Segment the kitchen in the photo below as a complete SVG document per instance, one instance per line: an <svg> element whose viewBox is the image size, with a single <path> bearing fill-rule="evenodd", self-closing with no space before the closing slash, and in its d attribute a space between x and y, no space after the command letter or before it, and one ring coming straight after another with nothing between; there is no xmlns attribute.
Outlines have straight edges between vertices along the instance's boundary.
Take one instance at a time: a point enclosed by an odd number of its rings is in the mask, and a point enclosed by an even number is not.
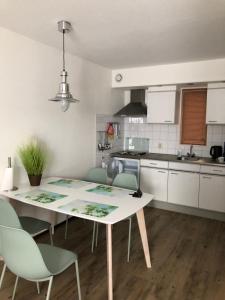
<svg viewBox="0 0 225 300"><path fill-rule="evenodd" d="M102 129L101 134L106 127L105 137L107 138L107 126L113 119L115 124L120 124L120 136L115 135L115 139L112 143L113 149L102 151L97 150L96 156L97 164L108 167L109 180L120 172L130 172L136 175L142 191L152 193L155 201L150 203L156 207L202 216L224 220L225 205L224 201L225 185L224 151L225 131L225 119L223 112L221 99L225 98L225 83L196 84L192 83L187 85L153 87L146 89L124 91L125 107L113 116L96 116L97 138L99 133L98 129ZM193 145L186 142L182 143L181 133L184 126L181 121L184 116L182 103L184 92L193 92L197 93L203 89L208 92L204 97L203 116L204 130L207 130L206 136L203 144ZM189 135L189 142L192 137L192 132L201 127L202 120L198 123L199 115L197 115L197 124L192 124L195 112L192 104L191 111L191 124L184 124L193 127L185 128ZM138 92L142 92L142 104L145 109L140 113L131 107L132 103L132 94L134 103L138 96ZM216 189L217 195L212 194ZM193 144L197 142L191 140Z"/></svg>
<svg viewBox="0 0 225 300"><path fill-rule="evenodd" d="M103 1L59 0L36 3L32 0L1 0L0 5L0 37L1 119L0 194L0 299L29 299L144 300L223 300L225 292L225 124L225 8L223 1L183 1L177 0Z"/></svg>

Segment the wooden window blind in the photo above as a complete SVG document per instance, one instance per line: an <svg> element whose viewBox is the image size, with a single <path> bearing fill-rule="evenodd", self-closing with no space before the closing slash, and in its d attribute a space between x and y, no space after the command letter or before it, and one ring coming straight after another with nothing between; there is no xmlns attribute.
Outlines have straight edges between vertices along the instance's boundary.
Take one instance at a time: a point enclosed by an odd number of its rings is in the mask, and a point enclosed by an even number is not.
<svg viewBox="0 0 225 300"><path fill-rule="evenodd" d="M181 143L184 144L205 145L206 143L207 130L206 123L206 109L207 89L183 89L182 92L182 106L181 137Z"/></svg>

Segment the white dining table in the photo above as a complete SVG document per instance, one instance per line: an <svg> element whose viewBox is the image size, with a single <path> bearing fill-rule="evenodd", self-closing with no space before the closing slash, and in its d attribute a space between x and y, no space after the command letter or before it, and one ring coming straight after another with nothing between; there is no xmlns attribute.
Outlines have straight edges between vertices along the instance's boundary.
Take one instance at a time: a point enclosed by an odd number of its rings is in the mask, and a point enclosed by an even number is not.
<svg viewBox="0 0 225 300"><path fill-rule="evenodd" d="M136 198L130 195L133 191L100 184L67 178L49 177L42 180L41 185L37 187L33 187L28 184L21 185L16 191L1 191L0 194L17 201L56 212L80 218L105 224L107 237L107 260L108 282L108 300L113 300L113 279L112 256L112 225L136 213L144 254L147 268L151 268L151 263L144 213L143 208L153 199L153 195L144 193L141 198Z"/></svg>

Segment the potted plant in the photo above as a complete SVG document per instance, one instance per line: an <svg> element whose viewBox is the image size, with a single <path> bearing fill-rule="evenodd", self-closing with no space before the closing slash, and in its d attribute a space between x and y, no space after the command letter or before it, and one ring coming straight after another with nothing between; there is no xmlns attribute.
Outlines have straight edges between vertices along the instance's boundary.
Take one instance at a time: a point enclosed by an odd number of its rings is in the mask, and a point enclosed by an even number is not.
<svg viewBox="0 0 225 300"><path fill-rule="evenodd" d="M36 139L33 139L26 144L20 147L19 146L18 152L19 156L26 171L28 175L28 176L31 186L39 186L40 184L42 175L44 170L46 166L46 154L41 145Z"/></svg>

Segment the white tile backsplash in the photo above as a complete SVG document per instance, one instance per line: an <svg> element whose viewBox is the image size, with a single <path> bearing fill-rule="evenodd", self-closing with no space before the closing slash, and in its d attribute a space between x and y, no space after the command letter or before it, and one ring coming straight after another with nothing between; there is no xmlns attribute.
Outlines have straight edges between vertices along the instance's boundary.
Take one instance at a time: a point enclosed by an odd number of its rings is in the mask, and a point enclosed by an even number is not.
<svg viewBox="0 0 225 300"><path fill-rule="evenodd" d="M186 145L180 144L180 125L150 124L146 123L146 118L144 118L144 123L135 124L129 123L128 118L124 118L124 138L129 137L150 138L149 147L149 152L160 153L177 154L177 151L182 151L182 154L186 154L190 149L190 145ZM225 125L207 125L207 146L201 146L197 145L193 148L196 155L201 156L209 157L210 147L214 145L219 145L223 146L225 141Z"/></svg>
<svg viewBox="0 0 225 300"><path fill-rule="evenodd" d="M187 153L190 149L190 145L186 145L180 144L180 126L178 123L177 125L151 124L146 123L146 118L143 118L143 123L129 123L129 118L117 118L112 116L106 115L96 115L96 144L98 144L98 140L99 136L98 131L106 131L106 124L109 122L119 122L121 127L121 134L120 138L112 141L112 149L104 152L100 152L96 148L96 164L100 165L103 156L107 160L111 152L114 152L125 148L125 139L128 137L145 138L149 138L149 152L156 153L173 154L177 154L177 151L182 151L183 155ZM207 125L207 146L202 146L196 145L193 149L196 155L200 156L209 157L210 147L214 145L219 145L223 146L225 141L225 125Z"/></svg>

